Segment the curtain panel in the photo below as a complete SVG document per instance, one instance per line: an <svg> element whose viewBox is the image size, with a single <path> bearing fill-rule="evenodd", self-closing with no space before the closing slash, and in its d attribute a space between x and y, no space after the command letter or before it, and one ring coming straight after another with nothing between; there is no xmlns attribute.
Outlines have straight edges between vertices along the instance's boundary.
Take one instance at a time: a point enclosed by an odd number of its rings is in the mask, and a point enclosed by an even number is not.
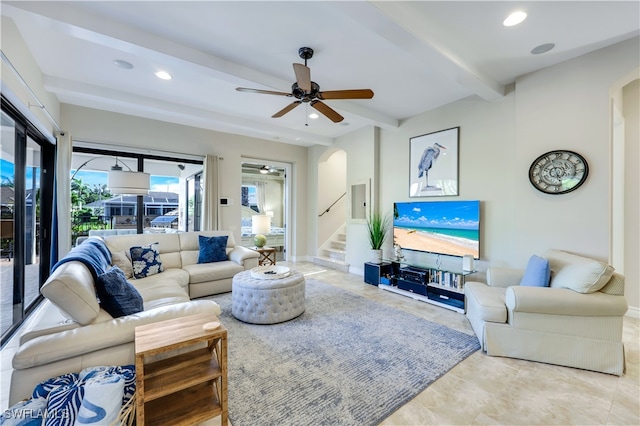
<svg viewBox="0 0 640 426"><path fill-rule="evenodd" d="M52 244L57 240L57 250L52 250L52 254L57 253L57 260L63 257L70 251L72 244L71 215L71 198L70 175L68 171L72 169L72 140L71 135L67 132L59 132L56 137L56 165L54 195L55 205L54 219L57 223L51 228L55 231L52 237Z"/></svg>
<svg viewBox="0 0 640 426"><path fill-rule="evenodd" d="M204 180L202 229L203 231L216 230L219 228L218 221L218 211L219 185L218 172L219 168L218 163L218 157L213 155L207 155L204 162L203 179Z"/></svg>

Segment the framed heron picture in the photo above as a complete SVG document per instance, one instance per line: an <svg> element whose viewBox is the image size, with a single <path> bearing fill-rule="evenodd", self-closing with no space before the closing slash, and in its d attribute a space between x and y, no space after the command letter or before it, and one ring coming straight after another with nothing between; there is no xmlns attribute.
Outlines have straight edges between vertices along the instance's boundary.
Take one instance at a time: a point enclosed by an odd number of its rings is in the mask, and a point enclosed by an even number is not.
<svg viewBox="0 0 640 426"><path fill-rule="evenodd" d="M458 151L460 126L444 130L410 138L410 171L409 176L410 182L409 197L452 196L458 195Z"/></svg>

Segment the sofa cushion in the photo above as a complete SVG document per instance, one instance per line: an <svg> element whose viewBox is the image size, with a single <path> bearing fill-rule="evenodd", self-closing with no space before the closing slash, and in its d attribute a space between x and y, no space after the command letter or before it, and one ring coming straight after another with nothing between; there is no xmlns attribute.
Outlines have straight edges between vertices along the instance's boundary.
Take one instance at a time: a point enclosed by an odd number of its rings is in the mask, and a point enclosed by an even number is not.
<svg viewBox="0 0 640 426"><path fill-rule="evenodd" d="M604 262L558 250L551 250L545 253L544 257L549 260L550 266L552 272L550 286L554 288L567 288L580 293L592 293L599 290L607 284L614 272L614 268Z"/></svg>
<svg viewBox="0 0 640 426"><path fill-rule="evenodd" d="M189 296L185 290L173 280L156 279L155 281L147 283L144 287L139 289L139 291L144 301L144 307L145 311L162 306L173 305L171 304L190 302Z"/></svg>
<svg viewBox="0 0 640 426"><path fill-rule="evenodd" d="M143 288L160 280L165 281L173 281L180 285L187 294L188 292L189 280L189 276L188 272L182 269L172 268L165 268L161 275L153 275L148 277L132 280L131 282L141 294Z"/></svg>
<svg viewBox="0 0 640 426"><path fill-rule="evenodd" d="M115 266L104 274L98 276L96 287L101 307L110 314L113 318L134 314L143 311L143 300L140 294L132 284L128 282L122 270Z"/></svg>
<svg viewBox="0 0 640 426"><path fill-rule="evenodd" d="M119 251L112 254L112 265L120 268L124 273L127 279L133 278L133 268L131 259L129 251Z"/></svg>
<svg viewBox="0 0 640 426"><path fill-rule="evenodd" d="M194 284L231 278L236 274L243 271L245 269L236 263L231 261L223 261L214 263L186 265L182 268L189 273L190 280L190 284Z"/></svg>
<svg viewBox="0 0 640 426"><path fill-rule="evenodd" d="M130 248L130 252L132 261L134 277L137 278L142 278L163 272L164 268L160 258L159 245L158 243L151 243L153 244L142 246L134 246Z"/></svg>
<svg viewBox="0 0 640 426"><path fill-rule="evenodd" d="M522 286L548 287L550 282L550 266L548 260L533 254L529 260L520 284Z"/></svg>
<svg viewBox="0 0 640 426"><path fill-rule="evenodd" d="M73 320L82 325L86 325L92 323L98 316L100 309L95 290L93 276L87 267L83 264L79 262L67 262L59 266L51 275L42 287L41 290L42 295L52 302L60 311Z"/></svg>
<svg viewBox="0 0 640 426"><path fill-rule="evenodd" d="M200 264L224 261L228 260L226 248L228 236L212 236L210 237L199 235L199 252L198 263Z"/></svg>

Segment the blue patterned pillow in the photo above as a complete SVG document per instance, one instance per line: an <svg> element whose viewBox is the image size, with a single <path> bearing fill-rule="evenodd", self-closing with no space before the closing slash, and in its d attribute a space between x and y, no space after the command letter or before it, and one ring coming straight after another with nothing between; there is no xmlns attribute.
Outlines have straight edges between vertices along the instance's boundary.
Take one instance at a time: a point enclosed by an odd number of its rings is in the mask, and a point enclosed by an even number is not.
<svg viewBox="0 0 640 426"><path fill-rule="evenodd" d="M134 314L143 311L143 301L142 297L133 285L128 282L123 271L115 265L110 270L103 274L99 275L96 284L96 292L100 302L100 306L114 318Z"/></svg>
<svg viewBox="0 0 640 426"><path fill-rule="evenodd" d="M56 387L49 394L47 398L47 405L44 426L72 426L75 424L78 411L81 405L84 394L84 388L80 381L75 383Z"/></svg>
<svg viewBox="0 0 640 426"><path fill-rule="evenodd" d="M68 373L49 379L38 384L34 389L32 394L32 398L37 398L42 397L46 398L52 390L60 386L70 385L76 382L79 376L78 373Z"/></svg>
<svg viewBox="0 0 640 426"><path fill-rule="evenodd" d="M47 402L46 398L42 397L38 397L21 401L5 410L0 417L0 425L5 426L41 426L43 423L44 414L46 410Z"/></svg>
<svg viewBox="0 0 640 426"><path fill-rule="evenodd" d="M548 260L533 254L529 260L524 274L519 285L525 286L548 287L550 282L550 266Z"/></svg>
<svg viewBox="0 0 640 426"><path fill-rule="evenodd" d="M134 276L137 279L142 278L163 272L164 270L159 252L159 243L153 243L147 246L135 246L130 248L130 251Z"/></svg>
<svg viewBox="0 0 640 426"><path fill-rule="evenodd" d="M198 262L199 264L223 261L227 260L226 248L228 236L218 236L208 237L199 235L199 255Z"/></svg>

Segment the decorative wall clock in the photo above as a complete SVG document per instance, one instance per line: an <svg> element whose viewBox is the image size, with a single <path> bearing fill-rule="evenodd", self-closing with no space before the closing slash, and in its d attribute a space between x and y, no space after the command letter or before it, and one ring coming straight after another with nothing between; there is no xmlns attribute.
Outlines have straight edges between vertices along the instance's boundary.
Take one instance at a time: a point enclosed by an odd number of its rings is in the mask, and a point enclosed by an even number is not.
<svg viewBox="0 0 640 426"><path fill-rule="evenodd" d="M571 151L565 150L554 150L546 153L538 157L531 165L529 171L529 180L535 188L544 193L551 194L562 194L570 192L576 189L582 185L588 176L588 165L585 159L581 155Z"/></svg>

